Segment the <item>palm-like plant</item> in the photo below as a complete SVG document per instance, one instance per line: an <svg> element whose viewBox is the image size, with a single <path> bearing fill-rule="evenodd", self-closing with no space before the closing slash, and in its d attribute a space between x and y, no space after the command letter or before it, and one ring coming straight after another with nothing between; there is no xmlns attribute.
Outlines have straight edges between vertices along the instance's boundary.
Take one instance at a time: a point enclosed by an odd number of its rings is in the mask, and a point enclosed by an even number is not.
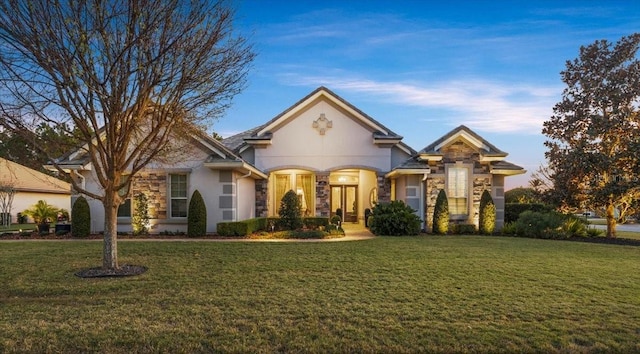
<svg viewBox="0 0 640 354"><path fill-rule="evenodd" d="M61 210L49 204L46 201L40 200L30 208L24 211L23 214L28 216L32 218L37 225L47 224L56 219L58 214Z"/></svg>

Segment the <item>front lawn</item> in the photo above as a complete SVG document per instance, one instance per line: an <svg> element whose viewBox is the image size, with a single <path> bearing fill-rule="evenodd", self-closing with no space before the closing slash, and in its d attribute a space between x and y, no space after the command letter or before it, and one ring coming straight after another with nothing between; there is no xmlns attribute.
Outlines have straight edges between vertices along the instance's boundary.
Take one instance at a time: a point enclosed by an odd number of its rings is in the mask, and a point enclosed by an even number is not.
<svg viewBox="0 0 640 354"><path fill-rule="evenodd" d="M120 262L150 267L142 276L114 279L80 279L72 274L79 269L101 265L101 241L0 242L0 352L285 352L640 352L640 247L634 247L516 238L467 236L425 237L376 238L368 241L315 243L162 242L124 241L119 243Z"/></svg>

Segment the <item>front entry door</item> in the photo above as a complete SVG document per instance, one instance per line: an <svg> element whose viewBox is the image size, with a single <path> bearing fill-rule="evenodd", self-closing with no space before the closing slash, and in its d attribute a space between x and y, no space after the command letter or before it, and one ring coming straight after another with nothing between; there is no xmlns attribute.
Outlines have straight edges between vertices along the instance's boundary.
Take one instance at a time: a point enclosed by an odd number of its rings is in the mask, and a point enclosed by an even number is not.
<svg viewBox="0 0 640 354"><path fill-rule="evenodd" d="M357 186L347 185L339 185L337 186L331 186L331 214L335 216L337 209L341 209L343 214L342 217L344 222L358 222L357 190Z"/></svg>

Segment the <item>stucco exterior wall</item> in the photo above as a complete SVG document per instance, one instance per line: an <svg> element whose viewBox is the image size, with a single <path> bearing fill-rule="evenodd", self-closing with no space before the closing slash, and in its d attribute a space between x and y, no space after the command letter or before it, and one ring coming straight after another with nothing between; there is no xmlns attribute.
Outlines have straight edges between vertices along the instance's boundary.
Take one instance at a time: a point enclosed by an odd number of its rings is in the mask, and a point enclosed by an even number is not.
<svg viewBox="0 0 640 354"><path fill-rule="evenodd" d="M10 213L12 216L12 223L18 223L18 213L22 213L26 209L30 208L40 200L43 200L57 208L65 209L71 214L71 199L69 194L59 194L35 192L21 192L19 191L15 193ZM33 220L29 218L29 222L33 222Z"/></svg>
<svg viewBox="0 0 640 354"><path fill-rule="evenodd" d="M319 101L308 109L279 127L273 134L271 145L254 150L256 167L265 171L269 171L286 168L301 168L317 171L327 171L339 168L355 167L360 166L388 172L391 168L391 153L390 148L380 148L373 144L372 132L366 129L353 119L327 101ZM319 118L322 113L331 123L331 128L327 128L323 136L318 129L313 127L313 122Z"/></svg>

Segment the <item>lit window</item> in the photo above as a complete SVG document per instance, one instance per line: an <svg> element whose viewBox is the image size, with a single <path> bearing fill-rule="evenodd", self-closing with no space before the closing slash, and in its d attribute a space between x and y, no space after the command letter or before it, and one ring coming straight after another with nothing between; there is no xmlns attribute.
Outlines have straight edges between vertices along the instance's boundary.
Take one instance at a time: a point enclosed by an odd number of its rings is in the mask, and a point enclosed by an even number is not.
<svg viewBox="0 0 640 354"><path fill-rule="evenodd" d="M170 180L169 184L170 188L169 196L170 194L170 216L173 218L180 218L187 217L187 175L183 174L169 174Z"/></svg>
<svg viewBox="0 0 640 354"><path fill-rule="evenodd" d="M449 211L451 215L468 215L468 168L460 167L449 167L447 175L447 192Z"/></svg>
<svg viewBox="0 0 640 354"><path fill-rule="evenodd" d="M123 203L119 205L117 213L117 217L130 218L132 215L132 211L131 200L130 198L126 198ZM119 196L122 197L128 194L128 187L124 187L118 191ZM126 182L130 177L130 175L123 175L122 180Z"/></svg>

